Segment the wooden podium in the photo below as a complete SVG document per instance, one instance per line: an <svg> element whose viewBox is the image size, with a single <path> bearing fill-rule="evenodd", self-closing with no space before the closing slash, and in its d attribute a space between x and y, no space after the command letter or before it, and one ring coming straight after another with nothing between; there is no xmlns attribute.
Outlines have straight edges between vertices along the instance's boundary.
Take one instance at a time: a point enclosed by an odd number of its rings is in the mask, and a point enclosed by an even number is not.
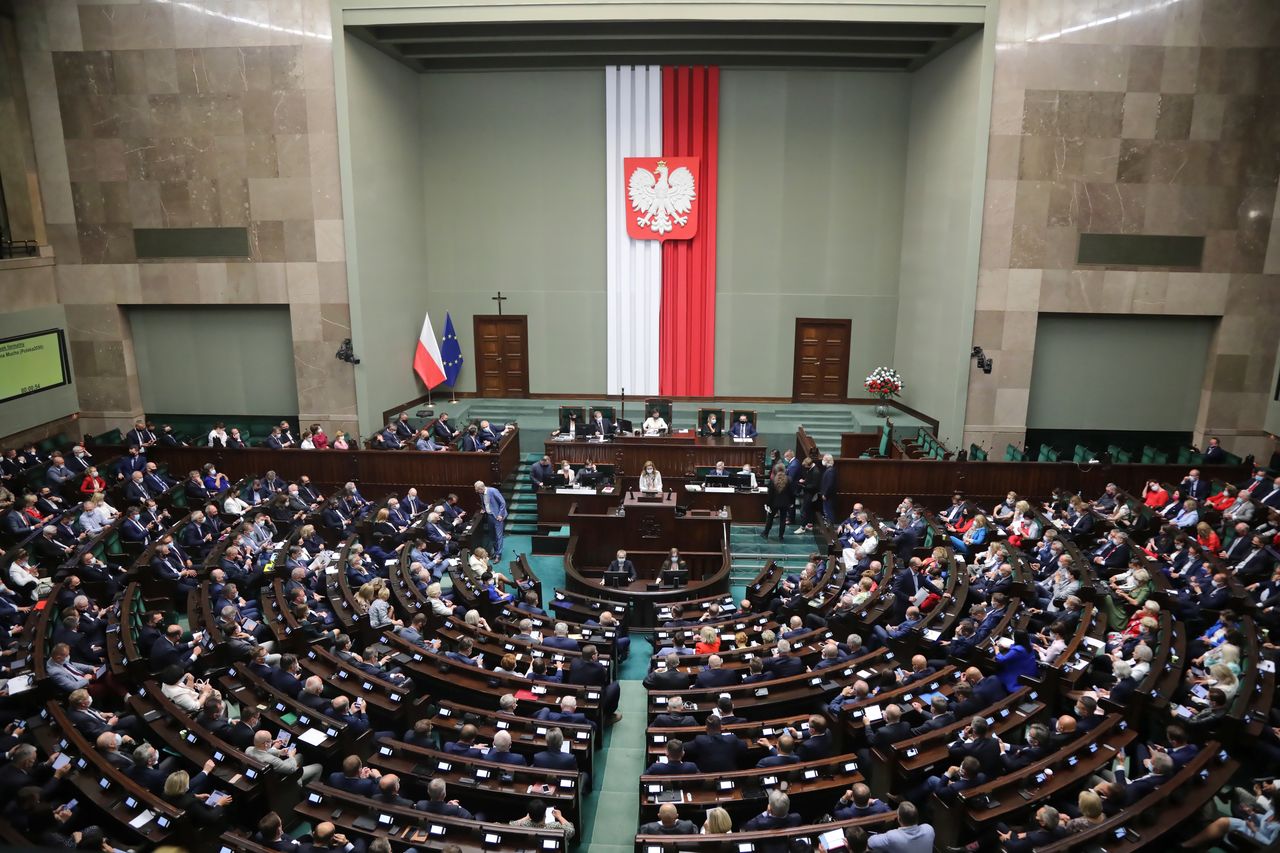
<svg viewBox="0 0 1280 853"><path fill-rule="evenodd" d="M569 510L568 521L573 534L579 538L576 559L580 567L598 566L602 568L610 562L619 548L632 552L667 552L672 546L684 551L721 553L728 536L728 527L732 520L732 513L721 515L720 510L688 510L681 518L676 515L679 494L667 491L654 499L629 491L623 495L620 503L602 512L593 512L575 505Z"/></svg>

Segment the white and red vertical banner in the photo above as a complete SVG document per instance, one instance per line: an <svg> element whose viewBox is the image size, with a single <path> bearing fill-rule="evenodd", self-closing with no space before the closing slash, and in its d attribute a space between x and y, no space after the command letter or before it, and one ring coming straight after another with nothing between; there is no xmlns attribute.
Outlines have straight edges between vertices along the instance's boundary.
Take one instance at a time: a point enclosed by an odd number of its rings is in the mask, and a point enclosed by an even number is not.
<svg viewBox="0 0 1280 853"><path fill-rule="evenodd" d="M608 391L679 396L714 395L716 206L719 68L713 67L622 67L606 68L608 247Z"/></svg>
<svg viewBox="0 0 1280 853"><path fill-rule="evenodd" d="M625 389L628 394L652 395L659 393L659 335L662 270L661 248L658 241L636 240L629 236L628 224L637 218L627 200L624 159L662 154L662 76L660 66L606 66L607 185L607 392L614 395Z"/></svg>

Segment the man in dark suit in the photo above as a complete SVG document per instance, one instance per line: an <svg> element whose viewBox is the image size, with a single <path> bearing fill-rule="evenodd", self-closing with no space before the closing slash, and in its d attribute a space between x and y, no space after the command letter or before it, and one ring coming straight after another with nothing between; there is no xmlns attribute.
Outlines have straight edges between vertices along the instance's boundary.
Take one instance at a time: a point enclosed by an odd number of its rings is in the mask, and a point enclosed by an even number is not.
<svg viewBox="0 0 1280 853"><path fill-rule="evenodd" d="M444 743L442 751L466 758L483 759L483 751L474 745L477 735L477 727L470 723L466 723L459 732L458 739Z"/></svg>
<svg viewBox="0 0 1280 853"><path fill-rule="evenodd" d="M449 417L447 413L441 413L437 420L432 426L432 433L441 444L447 445L452 443L460 435L460 431L453 429L449 422Z"/></svg>
<svg viewBox="0 0 1280 853"><path fill-rule="evenodd" d="M693 775L702 772L696 764L685 759L683 742L673 737L666 742L666 761L657 760L644 771L644 775Z"/></svg>
<svg viewBox="0 0 1280 853"><path fill-rule="evenodd" d="M527 766L527 761L524 756L511 750L512 742L512 736L508 730L498 730L494 736L492 746L484 755L485 760L498 763L516 766Z"/></svg>
<svg viewBox="0 0 1280 853"><path fill-rule="evenodd" d="M860 782L854 784L841 798L832 814L836 821L887 813L889 809L887 804L877 799L872 798L870 788L865 784Z"/></svg>
<svg viewBox="0 0 1280 853"><path fill-rule="evenodd" d="M591 412L591 418L586 425L586 434L591 435L607 435L613 433L613 422L600 413L600 409Z"/></svg>
<svg viewBox="0 0 1280 853"><path fill-rule="evenodd" d="M610 563L606 569L606 573L619 573L626 577L628 583L635 581L637 576L633 562L627 558L627 551L619 549L614 560Z"/></svg>
<svg viewBox="0 0 1280 853"><path fill-rule="evenodd" d="M580 724L587 724L591 721L586 715L577 711L577 699L573 696L565 696L561 698L559 711L543 707L534 714L535 719L551 722L558 722Z"/></svg>
<svg viewBox="0 0 1280 853"><path fill-rule="evenodd" d="M682 690L688 688L690 681L690 675L679 670L680 660L679 655L669 653L663 661L665 668L657 668L644 679L644 686L649 690Z"/></svg>
<svg viewBox="0 0 1280 853"><path fill-rule="evenodd" d="M704 774L710 774L734 771L740 769L745 759L747 751L747 744L734 734L723 732L721 718L713 714L708 716L705 733L697 735L687 748L687 752Z"/></svg>
<svg viewBox="0 0 1280 853"><path fill-rule="evenodd" d="M564 738L563 732L558 728L553 728L548 731L545 737L546 741L546 749L532 755L532 767L568 771L578 771L578 761L571 751L567 752L563 750Z"/></svg>
<svg viewBox="0 0 1280 853"><path fill-rule="evenodd" d="M457 800L446 800L447 792L446 783L444 779L438 777L432 779L428 784L428 801L419 804L423 811L433 814L437 814L469 820L474 819L472 814L467 809L463 808Z"/></svg>
<svg viewBox="0 0 1280 853"><path fill-rule="evenodd" d="M1115 774L1115 781L1123 788L1125 805L1132 805L1140 800L1160 786L1171 777L1174 771L1173 760L1167 753L1154 752L1149 759L1149 772L1142 776L1131 781L1126 780L1123 770L1117 770Z"/></svg>
<svg viewBox="0 0 1280 853"><path fill-rule="evenodd" d="M484 447L480 439L478 427L474 424L467 427L466 431L463 435L460 450L468 452L475 452L484 450Z"/></svg>
<svg viewBox="0 0 1280 853"><path fill-rule="evenodd" d="M1047 727L1042 724L1036 723L1027 727L1025 744L1008 747L1001 757L1001 765L1003 773L1014 773L1046 757L1051 751L1049 744L1049 732Z"/></svg>
<svg viewBox="0 0 1280 853"><path fill-rule="evenodd" d="M328 786L340 789L359 796L371 796L377 791L377 781L381 776L380 771L364 766L359 756L353 754L346 757L343 761L341 770L332 772L328 778Z"/></svg>
<svg viewBox="0 0 1280 853"><path fill-rule="evenodd" d="M1209 497L1210 489L1210 484L1201 478L1199 469L1191 469L1186 477L1180 484L1178 490L1184 499L1192 499L1200 503Z"/></svg>
<svg viewBox="0 0 1280 853"><path fill-rule="evenodd" d="M621 719L621 714L616 711L620 697L620 686L615 682L611 682L607 670L598 660L598 651L594 644L587 644L582 647L580 658L573 659L566 679L566 683L601 687L602 705L606 719L612 722L616 722Z"/></svg>
<svg viewBox="0 0 1280 853"><path fill-rule="evenodd" d="M532 465L530 469L530 478L535 491L541 488L548 479L554 475L555 470L552 465L550 457L544 455L540 460Z"/></svg>
<svg viewBox="0 0 1280 853"><path fill-rule="evenodd" d="M731 432L732 437L737 438L752 439L757 437L757 429L746 414L740 414L736 422L733 426Z"/></svg>
<svg viewBox="0 0 1280 853"><path fill-rule="evenodd" d="M775 648L777 653L772 657L764 659L764 668L771 678L781 678L798 674L805 671L806 667L803 659L797 655L792 653L791 644L786 640L779 640Z"/></svg>
<svg viewBox="0 0 1280 853"><path fill-rule="evenodd" d="M699 688L707 688L724 687L738 683L739 679L735 672L723 669L723 660L719 655L713 654L708 658L707 667L698 673L695 680L695 686Z"/></svg>
<svg viewBox="0 0 1280 853"><path fill-rule="evenodd" d="M958 739L949 746L949 751L953 759L968 757L976 759L982 771L988 774L998 775L1002 772L1000 743L992 734L985 717L978 715L973 717L970 723L963 731Z"/></svg>
<svg viewBox="0 0 1280 853"><path fill-rule="evenodd" d="M162 671L171 666L176 666L184 671L199 657L203 650L199 643L203 636L200 631L193 634L191 640L183 641L183 630L180 625L170 624L164 636L158 639L150 650L149 662L154 671Z"/></svg>
<svg viewBox="0 0 1280 853"><path fill-rule="evenodd" d="M691 821L679 818L678 810L674 803L663 803L659 808L658 814L659 820L643 824L639 828L639 835L692 835L698 833L698 826Z"/></svg>
<svg viewBox="0 0 1280 853"><path fill-rule="evenodd" d="M800 739L795 752L801 761L811 761L829 758L834 754L834 742L825 717L819 714L812 714L808 720L808 732ZM793 730L792 735L800 736Z"/></svg>
<svg viewBox="0 0 1280 853"><path fill-rule="evenodd" d="M800 759L795 753L796 740L791 734L783 734L778 737L776 747L766 738L758 738L757 744L770 750L770 754L761 759L756 766L762 768L790 765L799 763Z"/></svg>
<svg viewBox="0 0 1280 853"><path fill-rule="evenodd" d="M947 698L940 694L936 694L931 698L929 708L919 707L919 712L927 718L923 724L911 728L911 735L914 737L949 726L955 722L956 718L954 714L950 709Z"/></svg>
<svg viewBox="0 0 1280 853"><path fill-rule="evenodd" d="M891 704L883 708L884 724L870 736L869 742L872 747L887 752L891 746L899 741L904 740L912 736L911 727L909 723L902 719L903 715L901 707L895 704Z"/></svg>
<svg viewBox="0 0 1280 853"><path fill-rule="evenodd" d="M685 707L681 697L673 697L669 698L664 712L655 716L650 724L652 727L661 728L686 727L698 725L694 717L683 713Z"/></svg>
<svg viewBox="0 0 1280 853"><path fill-rule="evenodd" d="M742 825L741 830L745 832L766 831L791 828L800 825L802 817L799 813L791 813L788 795L779 790L775 789L769 791L768 798L768 805L766 811L752 818Z"/></svg>

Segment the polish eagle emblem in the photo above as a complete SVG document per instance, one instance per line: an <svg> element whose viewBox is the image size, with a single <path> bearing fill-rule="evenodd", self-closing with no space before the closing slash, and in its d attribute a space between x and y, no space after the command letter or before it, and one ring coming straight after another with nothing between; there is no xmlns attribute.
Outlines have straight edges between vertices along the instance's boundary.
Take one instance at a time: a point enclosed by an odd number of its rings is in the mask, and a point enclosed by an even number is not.
<svg viewBox="0 0 1280 853"><path fill-rule="evenodd" d="M631 209L628 213L628 232L632 237L640 239L688 239L696 232L696 215L695 211L697 158L628 158L626 162L627 194Z"/></svg>

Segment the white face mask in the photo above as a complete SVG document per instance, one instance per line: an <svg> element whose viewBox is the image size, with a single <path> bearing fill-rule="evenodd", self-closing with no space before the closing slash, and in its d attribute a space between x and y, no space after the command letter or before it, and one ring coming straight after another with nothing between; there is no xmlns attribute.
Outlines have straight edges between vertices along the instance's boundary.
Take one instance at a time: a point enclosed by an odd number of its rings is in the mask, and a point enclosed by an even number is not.
<svg viewBox="0 0 1280 853"><path fill-rule="evenodd" d="M672 563L678 563L679 560L678 556L673 556L670 558Z"/></svg>
<svg viewBox="0 0 1280 853"><path fill-rule="evenodd" d="M647 467L649 468L646 468L646 473L652 474L655 470L651 467Z"/></svg>

